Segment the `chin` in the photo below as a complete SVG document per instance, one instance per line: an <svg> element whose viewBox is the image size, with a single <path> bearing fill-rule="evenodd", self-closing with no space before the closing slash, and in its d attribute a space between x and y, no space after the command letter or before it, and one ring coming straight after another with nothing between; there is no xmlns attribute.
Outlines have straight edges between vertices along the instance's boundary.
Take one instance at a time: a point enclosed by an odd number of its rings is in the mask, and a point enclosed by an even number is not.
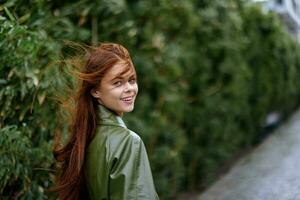
<svg viewBox="0 0 300 200"><path fill-rule="evenodd" d="M134 106L132 106L130 107L125 108L124 107L123 112L132 112L134 110Z"/></svg>
<svg viewBox="0 0 300 200"><path fill-rule="evenodd" d="M134 110L133 106L132 108L124 110L124 112L132 112Z"/></svg>

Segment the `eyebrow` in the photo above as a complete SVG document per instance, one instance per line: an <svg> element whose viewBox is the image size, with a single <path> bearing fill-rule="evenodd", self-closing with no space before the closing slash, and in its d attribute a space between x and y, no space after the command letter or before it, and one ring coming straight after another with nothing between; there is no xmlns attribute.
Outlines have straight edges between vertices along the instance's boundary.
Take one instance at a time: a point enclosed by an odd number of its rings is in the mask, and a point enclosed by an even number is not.
<svg viewBox="0 0 300 200"><path fill-rule="evenodd" d="M117 76L111 80L112 82L116 80L121 79L122 80L126 78L123 76ZM135 78L137 77L135 76L137 75L133 74L129 76L129 79L134 77Z"/></svg>
<svg viewBox="0 0 300 200"><path fill-rule="evenodd" d="M118 76L116 77L111 80L112 82L116 80L120 79L123 80L121 79L125 79L119 76Z"/></svg>

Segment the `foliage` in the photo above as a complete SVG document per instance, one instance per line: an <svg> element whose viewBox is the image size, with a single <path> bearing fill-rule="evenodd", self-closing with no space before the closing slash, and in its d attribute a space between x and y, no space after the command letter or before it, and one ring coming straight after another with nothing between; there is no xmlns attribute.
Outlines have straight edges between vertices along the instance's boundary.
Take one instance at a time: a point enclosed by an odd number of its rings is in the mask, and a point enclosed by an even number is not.
<svg viewBox="0 0 300 200"><path fill-rule="evenodd" d="M149 156L158 193L162 199L173 199L179 191L186 190L203 189L216 178L216 174L222 164L244 149L252 146L258 142L264 121L268 113L276 111L287 117L298 104L300 96L300 82L298 78L300 71L300 50L298 45L287 33L275 14L262 12L259 7L247 4L241 0L218 1L214 0L193 1L148 0L78 1L50 1L42 0L34 1L29 5L25 0L12 0L0 5L0 86L0 137L1 150L0 169L0 190L3 196L27 199L54 198L44 191L53 183L51 146L54 132L60 128L57 103L52 99L64 85L63 76L54 63L65 50L62 46L62 39L72 40L86 43L95 43L99 41L112 41L121 43L129 49L137 70L140 92L137 99L135 112L125 117L129 127L139 133L145 142Z"/></svg>
<svg viewBox="0 0 300 200"><path fill-rule="evenodd" d="M14 19L10 20L0 17L0 58L1 62L0 75L0 82L1 86L0 93L0 104L1 148L1 163L0 167L1 181L1 196L12 196L19 199L44 199L45 195L45 190L53 181L49 176L49 169L53 162L51 151L51 140L54 131L57 125L57 121L54 114L57 107L56 103L48 98L54 93L53 86L53 77L58 76L58 70L48 65L49 61L57 57L57 51L59 45L49 39L41 32L35 32L29 31L27 27L18 25ZM59 84L59 79L55 79L55 84Z"/></svg>
<svg viewBox="0 0 300 200"><path fill-rule="evenodd" d="M15 125L3 127L0 131L1 136L0 139L1 149L0 153L1 157L0 164L1 167L0 172L0 190L2 198L15 199L45 199L45 190L52 182L49 178L49 174L48 169L53 159L49 156L51 152L51 143L47 144L46 142L38 147L34 147L28 136L29 129L24 123L23 126L18 129Z"/></svg>

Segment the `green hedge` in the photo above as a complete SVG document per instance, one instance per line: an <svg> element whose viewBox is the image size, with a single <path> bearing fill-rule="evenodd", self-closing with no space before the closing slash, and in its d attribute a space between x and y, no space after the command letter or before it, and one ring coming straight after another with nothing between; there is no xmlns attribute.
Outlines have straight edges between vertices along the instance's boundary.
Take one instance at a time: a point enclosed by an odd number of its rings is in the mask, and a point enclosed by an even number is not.
<svg viewBox="0 0 300 200"><path fill-rule="evenodd" d="M55 63L65 50L62 43L63 39L89 43L100 41L110 41L119 42L128 47L137 70L140 92L137 99L135 112L124 116L128 126L140 134L146 144L158 193L162 199L172 199L181 191L202 189L215 180L217 172L223 164L244 149L252 146L258 142L264 121L268 113L277 112L287 117L296 107L300 99L300 82L298 78L300 71L300 50L298 45L287 33L275 14L262 12L260 8L246 3L241 0L218 1L214 0L195 1L191 0L181 1L116 0L112 1L49 1L43 0L35 1L30 4L21 0L13 0L0 5L0 128L0 186L1 196L9 198L11 196L22 199L38 199L55 198L44 190L53 184L53 159L51 152L54 132L61 131L58 114L58 105L54 99L64 86L64 78Z"/></svg>

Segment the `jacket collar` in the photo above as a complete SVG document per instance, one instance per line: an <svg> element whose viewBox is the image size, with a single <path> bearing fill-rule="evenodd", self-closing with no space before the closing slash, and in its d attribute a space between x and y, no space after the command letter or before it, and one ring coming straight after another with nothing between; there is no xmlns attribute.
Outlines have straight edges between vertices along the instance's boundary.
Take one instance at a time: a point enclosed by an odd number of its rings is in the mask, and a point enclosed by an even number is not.
<svg viewBox="0 0 300 200"><path fill-rule="evenodd" d="M111 110L100 104L98 106L98 117L99 121L98 124L103 125L111 125L120 126L126 128L127 128L124 122L121 117L116 114Z"/></svg>

